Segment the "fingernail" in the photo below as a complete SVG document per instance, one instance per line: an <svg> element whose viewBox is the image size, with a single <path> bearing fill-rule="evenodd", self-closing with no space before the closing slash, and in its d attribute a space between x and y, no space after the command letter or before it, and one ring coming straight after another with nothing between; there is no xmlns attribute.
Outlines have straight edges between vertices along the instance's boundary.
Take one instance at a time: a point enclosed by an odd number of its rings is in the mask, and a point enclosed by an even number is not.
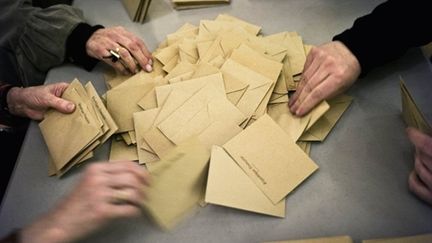
<svg viewBox="0 0 432 243"><path fill-rule="evenodd" d="M149 59L148 62L149 65L152 65L153 64L153 60L151 59Z"/></svg>
<svg viewBox="0 0 432 243"><path fill-rule="evenodd" d="M145 68L147 72L151 72L153 70L151 65L150 64L146 64Z"/></svg>
<svg viewBox="0 0 432 243"><path fill-rule="evenodd" d="M67 110L72 112L74 110L75 106L73 103L69 103L67 106Z"/></svg>

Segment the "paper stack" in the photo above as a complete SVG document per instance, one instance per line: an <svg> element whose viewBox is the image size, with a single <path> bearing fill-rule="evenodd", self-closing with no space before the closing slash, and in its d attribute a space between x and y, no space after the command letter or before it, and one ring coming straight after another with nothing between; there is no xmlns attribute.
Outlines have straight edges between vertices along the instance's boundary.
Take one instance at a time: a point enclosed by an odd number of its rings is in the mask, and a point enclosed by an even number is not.
<svg viewBox="0 0 432 243"><path fill-rule="evenodd" d="M184 9L202 8L206 7L215 6L222 4L229 4L230 2L230 0L171 0L174 7L174 8L179 10Z"/></svg>
<svg viewBox="0 0 432 243"><path fill-rule="evenodd" d="M74 80L62 95L62 98L72 101L75 105L75 111L70 114L63 114L54 110L50 110L45 114L45 118L39 125L51 157L50 169L49 174L51 175L55 174L61 176L75 165L93 157L93 150L106 141L117 131L118 127L109 114L91 82L88 82L84 87L78 80Z"/></svg>
<svg viewBox="0 0 432 243"><path fill-rule="evenodd" d="M151 3L151 0L122 0L123 3L132 21L142 23L144 23L146 17Z"/></svg>
<svg viewBox="0 0 432 243"><path fill-rule="evenodd" d="M259 35L261 27L228 15L220 15L214 20L202 20L199 25L185 24L177 31L167 36L154 53L154 71L150 73L141 72L129 78L111 74L107 75L107 107L119 127L117 138L112 144L110 159L136 159L147 167L153 178L154 186L150 189L149 198L143 206L152 218L163 228L170 229L198 205L205 205L205 202L284 218L286 196L315 171L319 168L308 156L311 142L324 140L353 99L344 95L320 104L309 114L301 118L293 116L288 109L289 91L295 91L310 46L304 44L301 37L296 32L284 32L267 36Z"/></svg>

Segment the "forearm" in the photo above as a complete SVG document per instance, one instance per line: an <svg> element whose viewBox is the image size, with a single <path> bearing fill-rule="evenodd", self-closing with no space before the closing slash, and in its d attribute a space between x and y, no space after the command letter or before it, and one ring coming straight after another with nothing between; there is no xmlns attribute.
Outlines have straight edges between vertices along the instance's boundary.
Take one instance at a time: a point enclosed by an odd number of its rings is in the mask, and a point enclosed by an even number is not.
<svg viewBox="0 0 432 243"><path fill-rule="evenodd" d="M361 66L363 75L372 68L383 64L399 57L409 48L426 44L432 40L432 33L431 29L419 27L429 22L429 11L432 5L431 1L415 0L410 1L390 0L378 6L369 14L357 19L351 28L334 37L333 40L338 40L345 44L357 58Z"/></svg>
<svg viewBox="0 0 432 243"><path fill-rule="evenodd" d="M12 111L12 114L9 107L9 102L13 102L12 103L16 102L16 97L11 97L16 95L14 95L10 96L12 90L13 91L17 89L17 87L13 87L13 86L8 84L4 84L0 82L0 124L8 126L16 126L21 124L25 121L23 118L15 116Z"/></svg>

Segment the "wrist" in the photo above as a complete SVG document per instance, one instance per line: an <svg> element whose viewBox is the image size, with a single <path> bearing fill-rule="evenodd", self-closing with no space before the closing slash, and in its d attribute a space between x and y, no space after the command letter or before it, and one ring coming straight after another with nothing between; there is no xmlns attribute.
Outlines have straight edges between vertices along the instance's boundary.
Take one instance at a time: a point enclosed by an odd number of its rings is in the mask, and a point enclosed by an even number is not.
<svg viewBox="0 0 432 243"><path fill-rule="evenodd" d="M65 229L62 229L62 224L57 221L54 217L50 216L46 216L41 218L33 223L27 227L21 230L20 235L21 243L28 243L26 242L39 243L47 242L56 243L61 243L70 242L69 238Z"/></svg>

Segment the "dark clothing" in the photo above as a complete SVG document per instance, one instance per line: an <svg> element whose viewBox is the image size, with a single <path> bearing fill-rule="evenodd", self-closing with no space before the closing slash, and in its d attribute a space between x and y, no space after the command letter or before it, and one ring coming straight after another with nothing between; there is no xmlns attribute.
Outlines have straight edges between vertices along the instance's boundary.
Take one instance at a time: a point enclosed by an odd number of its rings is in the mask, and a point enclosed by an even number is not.
<svg viewBox="0 0 432 243"><path fill-rule="evenodd" d="M43 84L47 72L50 68L60 65L66 61L74 63L90 70L96 65L97 60L87 55L85 46L87 41L96 30L103 27L99 25L93 27L85 22L81 10L62 4L49 5L60 2L71 2L67 0L60 0L38 1L42 8L33 6L31 0L6 0L0 2L0 67L0 124L10 128L0 128L1 159L3 175L0 181L0 196L2 197L8 182L10 174L14 167L28 124L28 119L17 117L10 114L7 108L7 92L14 86L30 86Z"/></svg>
<svg viewBox="0 0 432 243"><path fill-rule="evenodd" d="M55 5L45 8L34 7L31 0L17 0L13 1L0 1L0 47L9 50L12 54L10 62L15 63L17 69L18 83L22 86L30 86L44 83L46 72L51 68L60 65L66 60L82 66L89 70L96 65L97 60L90 57L86 54L85 44L92 33L103 26L91 26L85 22L81 10L72 7L68 5L60 4Z"/></svg>
<svg viewBox="0 0 432 243"><path fill-rule="evenodd" d="M375 8L371 13L357 19L351 28L335 36L332 40L338 40L345 44L357 58L361 66L363 76L367 72L372 68L378 66L395 59L404 54L409 48L424 45L432 41L432 32L430 16L432 9L432 1L422 0L413 0L409 1L397 0L390 0Z"/></svg>

